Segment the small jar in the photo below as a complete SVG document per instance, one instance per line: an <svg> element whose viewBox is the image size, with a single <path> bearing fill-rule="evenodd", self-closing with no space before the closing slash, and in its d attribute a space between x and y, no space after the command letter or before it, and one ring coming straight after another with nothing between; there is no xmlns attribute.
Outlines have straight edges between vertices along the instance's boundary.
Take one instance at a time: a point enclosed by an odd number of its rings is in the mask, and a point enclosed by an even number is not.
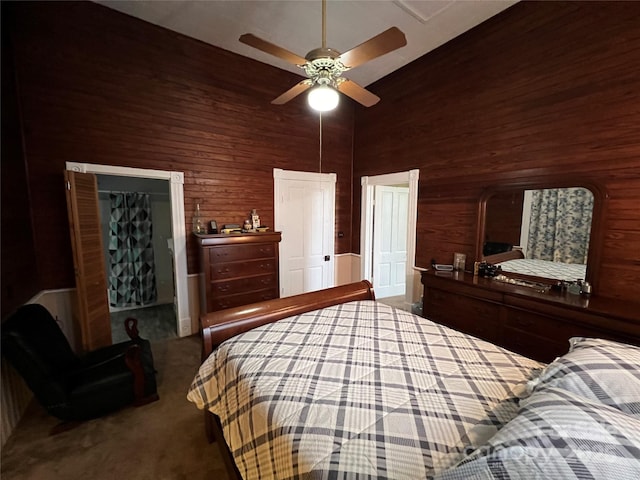
<svg viewBox="0 0 640 480"><path fill-rule="evenodd" d="M466 266L466 254L460 253L454 253L454 259L453 264L454 270L459 271L464 271Z"/></svg>

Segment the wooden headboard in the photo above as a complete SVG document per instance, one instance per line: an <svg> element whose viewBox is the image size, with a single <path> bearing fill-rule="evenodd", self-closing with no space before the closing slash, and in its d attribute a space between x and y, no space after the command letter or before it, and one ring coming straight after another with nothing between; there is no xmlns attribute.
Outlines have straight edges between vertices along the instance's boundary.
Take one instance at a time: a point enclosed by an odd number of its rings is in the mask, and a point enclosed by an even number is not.
<svg viewBox="0 0 640 480"><path fill-rule="evenodd" d="M270 300L208 313L200 317L202 338L202 358L203 362L224 340L259 326L277 321L287 317L339 304L357 300L375 300L375 295L371 283L366 280L331 288L278 299Z"/></svg>
<svg viewBox="0 0 640 480"><path fill-rule="evenodd" d="M516 259L523 259L524 257L522 250L516 249L517 250L512 250L505 252L500 253L486 256L483 257L483 261L494 264L509 260Z"/></svg>

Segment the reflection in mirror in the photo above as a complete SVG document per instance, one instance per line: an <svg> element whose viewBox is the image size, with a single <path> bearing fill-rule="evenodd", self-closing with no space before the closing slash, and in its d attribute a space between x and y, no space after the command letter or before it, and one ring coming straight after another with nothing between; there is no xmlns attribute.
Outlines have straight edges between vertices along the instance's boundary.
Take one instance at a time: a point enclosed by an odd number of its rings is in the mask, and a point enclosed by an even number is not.
<svg viewBox="0 0 640 480"><path fill-rule="evenodd" d="M499 263L503 271L552 279L572 281L586 278L586 274L594 201L593 193L589 189L582 187L572 187L532 190L516 190L497 192L487 199L486 206L483 251L483 257L492 263Z"/></svg>

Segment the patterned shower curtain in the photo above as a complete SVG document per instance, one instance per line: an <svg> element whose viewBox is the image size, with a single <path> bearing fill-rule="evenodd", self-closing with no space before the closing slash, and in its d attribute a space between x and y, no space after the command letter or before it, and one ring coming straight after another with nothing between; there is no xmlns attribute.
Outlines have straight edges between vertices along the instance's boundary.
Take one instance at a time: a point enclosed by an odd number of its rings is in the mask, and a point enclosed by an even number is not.
<svg viewBox="0 0 640 480"><path fill-rule="evenodd" d="M578 264L586 264L588 252L593 208L593 194L587 189L579 187L571 188L546 189L533 191L527 254L528 258Z"/></svg>
<svg viewBox="0 0 640 480"><path fill-rule="evenodd" d="M109 282L109 298L111 306L120 307L151 304L156 302L157 296L152 239L152 224L149 194L131 193L110 193L111 208L109 244L110 267Z"/></svg>

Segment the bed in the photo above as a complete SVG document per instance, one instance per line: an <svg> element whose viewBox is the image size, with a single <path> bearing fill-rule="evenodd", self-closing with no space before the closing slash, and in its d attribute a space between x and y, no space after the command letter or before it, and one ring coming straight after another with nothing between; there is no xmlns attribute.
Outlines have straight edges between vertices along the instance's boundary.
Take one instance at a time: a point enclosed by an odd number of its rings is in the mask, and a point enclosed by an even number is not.
<svg viewBox="0 0 640 480"><path fill-rule="evenodd" d="M521 250L512 250L507 252L487 256L483 257L486 262L500 265L503 272L507 272L515 274L549 279L559 281L574 281L586 278L586 264L572 264L536 259L530 259L524 258Z"/></svg>
<svg viewBox="0 0 640 480"><path fill-rule="evenodd" d="M556 473L559 478L588 478L568 473L599 471L582 453L582 437L601 439L598 462L614 461L620 478L637 478L640 473L640 406L628 399L640 397L640 387L628 397L626 409L617 414L616 405L602 405L615 413L585 415L570 391L552 383L557 377L548 366L417 316L376 302L370 284L364 281L342 287L215 312L203 317L203 363L189 390L187 399L206 412L207 429L218 440L233 475L244 479L265 478L407 478L506 478L517 473L522 478L535 478L535 470ZM561 447L552 433L547 444L539 440L568 418L576 419L587 431L572 431ZM612 357L614 365L631 365L629 376L640 384L635 346ZM535 462L556 457L564 459L543 467ZM563 411L555 417L545 412L555 406ZM528 439L534 452L529 455L526 450ZM613 419L613 428L601 418Z"/></svg>

